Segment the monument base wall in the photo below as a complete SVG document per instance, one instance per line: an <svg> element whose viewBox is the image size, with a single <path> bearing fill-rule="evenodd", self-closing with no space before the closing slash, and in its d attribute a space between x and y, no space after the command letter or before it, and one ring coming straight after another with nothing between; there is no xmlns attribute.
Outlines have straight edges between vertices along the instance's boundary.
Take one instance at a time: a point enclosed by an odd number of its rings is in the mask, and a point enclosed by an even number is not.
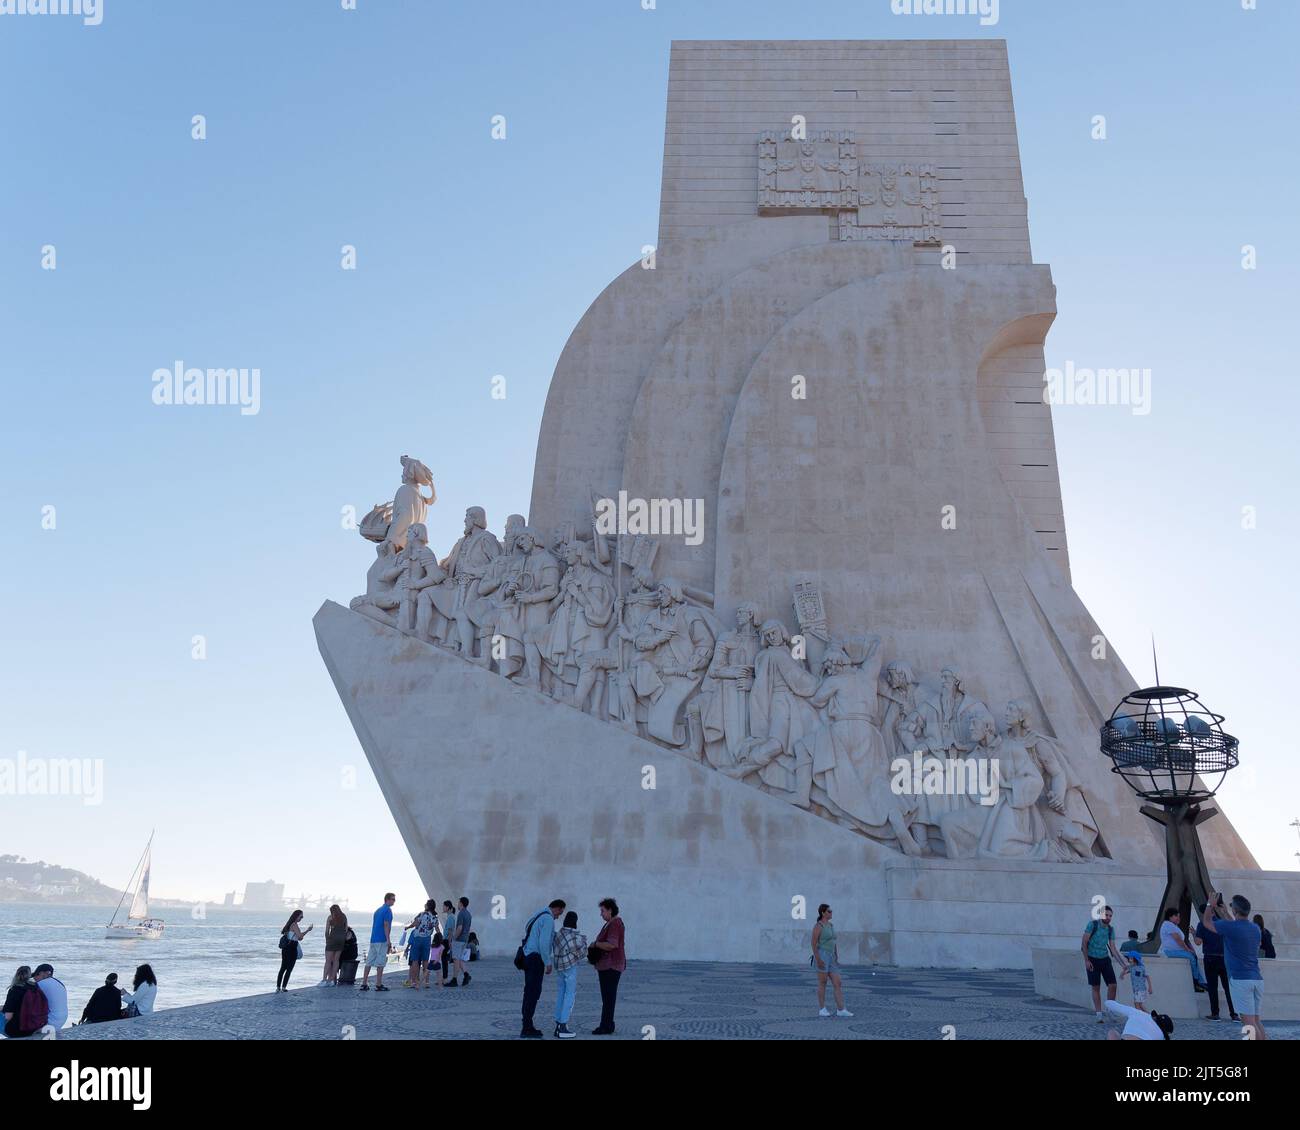
<svg viewBox="0 0 1300 1130"><path fill-rule="evenodd" d="M1164 882L1164 872L1107 862L1074 865L910 858L708 768L328 601L313 619L320 651L426 889L419 897L469 897L480 942L489 953L512 954L529 915L557 896L579 912L581 929L595 937L598 900L611 895L622 905L631 956L675 960L806 962L818 903L832 904L841 962L958 968L1030 968L1032 947L1076 948L1096 894L1114 906L1120 935L1132 927L1145 936ZM1300 937L1300 875L1253 872L1223 873L1224 886L1252 899L1279 939ZM1279 943L1279 957L1300 957L1300 948Z"/></svg>

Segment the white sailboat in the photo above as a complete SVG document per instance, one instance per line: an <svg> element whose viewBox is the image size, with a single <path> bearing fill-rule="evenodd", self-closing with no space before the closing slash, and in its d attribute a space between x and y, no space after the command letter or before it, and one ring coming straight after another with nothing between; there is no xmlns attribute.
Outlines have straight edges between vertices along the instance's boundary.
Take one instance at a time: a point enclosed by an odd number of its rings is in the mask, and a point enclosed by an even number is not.
<svg viewBox="0 0 1300 1130"><path fill-rule="evenodd" d="M105 939L156 939L162 936L164 924L161 919L150 918L148 912L149 887L151 866L151 847L153 836L152 831L149 840L105 932ZM128 893L132 895L130 907L125 922L118 922L117 918Z"/></svg>

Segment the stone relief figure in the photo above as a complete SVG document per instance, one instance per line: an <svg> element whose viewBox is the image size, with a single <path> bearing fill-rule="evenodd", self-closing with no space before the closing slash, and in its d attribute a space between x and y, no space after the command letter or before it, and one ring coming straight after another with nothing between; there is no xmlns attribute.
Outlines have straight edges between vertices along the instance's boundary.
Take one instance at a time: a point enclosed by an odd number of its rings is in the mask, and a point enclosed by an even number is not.
<svg viewBox="0 0 1300 1130"><path fill-rule="evenodd" d="M1010 701L1006 706L1005 722L1007 742L1023 742L1046 781L1043 815L1049 834L1060 846L1059 857L1068 860L1087 860L1094 857L1094 849L1098 836L1095 817L1091 814L1082 791L1072 773L1066 756L1058 742L1030 728L1027 708L1018 701Z"/></svg>
<svg viewBox="0 0 1300 1130"><path fill-rule="evenodd" d="M490 562L478 583L478 592L470 619L476 627L480 655L489 654L490 647L487 642L496 634L496 625L505 605L501 595L502 587L510 580L516 577L524 567L524 556L517 552L517 538L525 523L522 515L509 515L501 540L502 552Z"/></svg>
<svg viewBox="0 0 1300 1130"><path fill-rule="evenodd" d="M911 830L917 807L913 797L895 795L891 788L888 748L877 722L877 688L882 659L880 637L868 636L830 645L823 659L824 678L809 702L815 708L825 708L826 718L807 742L811 751L812 778L811 799L838 821L878 840L894 840L907 855L921 855L925 842L924 829Z"/></svg>
<svg viewBox="0 0 1300 1130"><path fill-rule="evenodd" d="M382 538L376 545L376 559L367 571L366 594L352 598L349 607L353 610L394 628L398 627L396 614L401 604L401 598L396 589L396 581L405 572L406 566L392 543Z"/></svg>
<svg viewBox="0 0 1300 1130"><path fill-rule="evenodd" d="M402 470L401 483L393 500L391 517L386 536L397 551L405 547L407 530L411 524L425 522L428 506L437 501L430 469L418 460L404 455L400 459ZM428 487L429 493L425 496L421 491L420 487Z"/></svg>
<svg viewBox="0 0 1300 1130"><path fill-rule="evenodd" d="M971 734L971 720L981 712L988 713L982 702L967 697L961 676L950 666L942 669L938 693L930 697L916 699L916 712L902 717L899 733L908 748L898 755L911 758L919 754L921 775L925 780L935 773L946 774L949 759L963 757L977 744ZM925 828L929 851L934 854L950 853L949 837L944 831L945 821L952 817L983 820L988 811L964 794L953 795L946 792L923 792L918 798L917 823ZM972 805L979 808L978 814L970 812ZM973 854L973 839L969 847ZM978 837L979 826L973 836Z"/></svg>
<svg viewBox="0 0 1300 1130"><path fill-rule="evenodd" d="M963 736L968 728L968 715L971 704L967 703L962 677L951 667L944 667L940 675L940 688L938 694L920 703L920 711L926 722L926 731L931 751L942 755L954 752L961 752L968 747L963 742Z"/></svg>
<svg viewBox="0 0 1300 1130"><path fill-rule="evenodd" d="M789 633L780 620L771 619L764 622L761 631L762 646L757 656L750 698L750 736L743 744L735 764L722 767L720 771L736 779L756 778L764 790L786 795L797 805L807 808L811 804L812 764L810 756L796 760L796 746L816 729L817 715L809 700L816 693L819 681L791 651Z"/></svg>
<svg viewBox="0 0 1300 1130"><path fill-rule="evenodd" d="M999 793L997 802L989 811L978 841L977 854L983 857L1041 860L1060 857L1049 834L1039 802L1045 792L1045 782L1037 761L1032 757L1023 734L1019 736L1003 736L998 747L998 769ZM977 723L986 731L994 725L989 716Z"/></svg>
<svg viewBox="0 0 1300 1130"><path fill-rule="evenodd" d="M633 568L631 589L617 597L615 607L615 625L614 641L617 657L617 673L611 676L611 700L610 711L630 733L637 733L636 696L633 677L633 663L636 657L634 643L646 620L659 602L658 586L654 582L650 565L644 561Z"/></svg>
<svg viewBox="0 0 1300 1130"><path fill-rule="evenodd" d="M465 513L464 533L442 564L447 579L435 590L431 590L427 600L453 629L456 646L463 658L484 666L490 665L490 654L475 655L474 646L479 622L487 618L487 609L478 600L480 582L501 552L501 547L495 536L487 530L486 513L482 507L472 506Z"/></svg>
<svg viewBox="0 0 1300 1130"><path fill-rule="evenodd" d="M482 507L466 510L464 535L442 563L429 548L424 516L434 497L431 473L420 461L402 456L403 482L393 502L378 505L362 522L360 534L377 544L363 595L351 600L352 610L400 631L457 651L464 658L515 680L704 762L715 769L912 855L927 852L959 857L1084 860L1099 854L1097 826L1065 751L1057 741L1034 729L1024 704L1009 701L1001 734L984 704L970 695L955 666L943 667L936 690L925 695L911 666L897 659L882 668L882 641L874 635L831 640L819 582L808 578L796 581L793 605L805 646L818 648L813 662L793 653L789 631L779 619L758 623L757 608L746 602L737 606L735 630L723 633L711 610L713 595L652 576L659 540L649 536L581 534L570 521L552 531L549 549L519 514L509 515L500 543L488 530ZM951 781L950 763L998 765L1000 792L991 807L964 789L895 791L892 761L903 757L928 780L936 769Z"/></svg>
<svg viewBox="0 0 1300 1130"><path fill-rule="evenodd" d="M757 606L743 601L736 609L736 629L719 636L700 694L688 704L688 728L691 733L691 750L715 768L735 764L749 735L749 699L759 647Z"/></svg>
<svg viewBox="0 0 1300 1130"><path fill-rule="evenodd" d="M923 797L931 803L927 820L938 818L946 856L950 858L971 858L979 853L981 838L988 823L991 809L966 791L955 795L946 794ZM965 714L966 732L958 736L957 748L976 762L989 762L996 768L1002 756L1002 739L991 714L982 703L977 703ZM1022 780L1022 795L1032 791L1030 781ZM1006 781L999 775L1000 787L1006 788Z"/></svg>
<svg viewBox="0 0 1300 1130"><path fill-rule="evenodd" d="M560 565L549 551L542 547L536 532L524 527L512 536L511 570L497 574L501 579L495 585L481 581L481 599L492 600L492 609L480 618L488 624L489 633L500 638L505 651L498 659L498 670L507 678L515 678L525 672L527 635L545 630L549 621L551 601L559 594Z"/></svg>
<svg viewBox="0 0 1300 1130"><path fill-rule="evenodd" d="M632 665L629 680L638 705L645 708L647 733L669 746L682 747L687 741L686 727L678 717L688 697L699 687L713 656L717 637L717 625L711 614L687 602L681 584L666 578L657 587L657 600L631 642L640 656Z"/></svg>
<svg viewBox="0 0 1300 1130"><path fill-rule="evenodd" d="M591 670L590 656L604 650L607 631L613 615L614 595L611 579L591 564L589 550L585 543L574 539L564 548L567 568L559 580L557 594L550 603L551 613L546 626L524 633L529 686L577 706L576 692L584 664Z"/></svg>
<svg viewBox="0 0 1300 1130"><path fill-rule="evenodd" d="M879 693L885 704L882 721L882 729L892 757L910 758L917 747L915 728L918 710L916 696L917 681L908 665L898 661L892 661L886 666L883 685Z"/></svg>
<svg viewBox="0 0 1300 1130"><path fill-rule="evenodd" d="M430 639L430 627L428 594L444 581L446 575L428 544L427 529L423 523L411 523L406 532L406 546L399 556L405 566L397 581L397 592L400 597L400 606L397 625L400 630L426 640Z"/></svg>

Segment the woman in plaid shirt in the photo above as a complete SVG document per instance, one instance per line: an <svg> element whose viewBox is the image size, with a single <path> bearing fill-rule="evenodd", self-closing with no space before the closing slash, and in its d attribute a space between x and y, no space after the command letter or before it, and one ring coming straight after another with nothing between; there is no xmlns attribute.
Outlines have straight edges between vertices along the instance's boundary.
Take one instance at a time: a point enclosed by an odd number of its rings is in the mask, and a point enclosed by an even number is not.
<svg viewBox="0 0 1300 1130"><path fill-rule="evenodd" d="M587 937L576 930L578 919L576 912L568 911L565 916L563 926L555 933L553 941L553 966L558 978L557 998L555 1016L556 1024L554 1034L557 1038L572 1038L577 1035L567 1027L576 996L576 981L579 966L586 957L588 946Z"/></svg>

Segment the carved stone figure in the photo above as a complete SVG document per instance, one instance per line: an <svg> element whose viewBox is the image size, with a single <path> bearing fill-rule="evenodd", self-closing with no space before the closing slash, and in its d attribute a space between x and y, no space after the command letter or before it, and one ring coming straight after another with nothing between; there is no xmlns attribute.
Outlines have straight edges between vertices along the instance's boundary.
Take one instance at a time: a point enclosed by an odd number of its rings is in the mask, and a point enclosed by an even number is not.
<svg viewBox="0 0 1300 1130"><path fill-rule="evenodd" d="M487 530L484 508L475 506L466 509L464 533L442 564L447 579L435 589L428 590L426 602L454 628L456 645L462 657L485 666L490 664L490 654L475 655L474 644L479 621L486 619L486 609L478 601L480 582L501 552L501 547L495 536Z"/></svg>
<svg viewBox="0 0 1300 1130"><path fill-rule="evenodd" d="M811 706L826 709L826 719L811 738L812 801L826 809L837 821L879 840L895 840L907 855L920 855L926 842L923 828L914 836L910 826L918 808L913 797L896 795L891 791L887 745L877 723L877 688L882 657L880 637L870 636L829 646L823 660L824 678L810 700Z"/></svg>
<svg viewBox="0 0 1300 1130"><path fill-rule="evenodd" d="M615 606L616 634L614 640L617 658L618 674L611 677L612 696L611 713L616 713L621 724L632 733L637 732L636 694L634 689L633 666L636 656L634 642L646 620L659 601L658 587L653 580L650 565L644 560L632 569L632 588L617 598Z"/></svg>
<svg viewBox="0 0 1300 1130"><path fill-rule="evenodd" d="M981 842L994 808L1008 800L1009 792L1003 791L992 809L964 790L955 794L925 796L931 802L929 819L937 815L947 858L970 858L981 853ZM983 704L975 704L964 715L967 732L957 735L957 747L976 763L985 762L996 771L1001 764L1003 743L991 714ZM1025 759L1017 759L1013 751L1011 759L1016 768L997 777L1003 790L1014 777L1019 786L1021 799L1031 794L1037 799L1030 776L1025 771ZM1013 835L1013 820L1025 815L1017 809L1000 826L999 835ZM960 778L965 785L970 779L963 773ZM945 803L941 806L932 803L940 799ZM1041 791L1041 776L1037 785Z"/></svg>
<svg viewBox="0 0 1300 1130"><path fill-rule="evenodd" d="M437 500L430 469L420 461L404 455L401 458L402 474L401 483L393 500L391 517L386 538L398 550L405 548L407 529L414 523L424 523L428 507ZM429 487L428 496L422 494L420 487Z"/></svg>
<svg viewBox="0 0 1300 1130"><path fill-rule="evenodd" d="M1085 861L1094 857L1094 848L1098 835L1096 821L1074 776L1065 753L1058 742L1030 728L1027 708L1019 702L1011 701L1006 706L1005 722L1007 741L1022 741L1046 780L1047 786L1043 801L1045 822L1049 833L1061 846L1060 858Z"/></svg>
<svg viewBox="0 0 1300 1130"><path fill-rule="evenodd" d="M817 715L809 701L818 688L818 680L791 651L789 633L779 619L765 621L761 629L762 645L757 657L750 699L750 736L743 744L735 764L723 767L721 771L739 780L756 775L765 791L791 795L793 802L803 807L809 807L812 779L811 758L796 762L796 744L813 732L817 724Z"/></svg>
<svg viewBox="0 0 1300 1130"><path fill-rule="evenodd" d="M585 656L604 649L607 630L613 614L614 595L611 579L590 563L590 552L585 543L575 540L567 544L565 552L567 568L559 582L557 596L550 602L551 616L545 627L524 633L529 685L576 705L576 692Z"/></svg>
<svg viewBox="0 0 1300 1130"><path fill-rule="evenodd" d="M759 647L756 605L743 601L736 610L737 629L719 636L700 694L688 705L688 726L692 733L692 750L715 768L735 764L749 735L749 699Z"/></svg>
<svg viewBox="0 0 1300 1130"><path fill-rule="evenodd" d="M978 841L977 854L984 857L1041 860L1056 857L1039 802L1044 792L1044 778L1037 762L1030 753L1023 733L1017 736L1005 736L998 744L998 767L999 793L997 802L990 810ZM979 725L985 732L994 725L991 717L980 720Z"/></svg>
<svg viewBox="0 0 1300 1130"><path fill-rule="evenodd" d="M351 609L392 627L398 627L396 613L400 609L401 598L396 589L396 582L405 571L405 564L392 543L386 540L379 540L376 545L376 559L367 571L366 594L353 598L349 605Z"/></svg>
<svg viewBox="0 0 1300 1130"><path fill-rule="evenodd" d="M404 568L397 580L396 590L401 600L397 625L401 631L431 641L429 617L426 612L428 605L426 595L442 583L446 576L435 555L428 547L427 529L423 523L411 523L406 532L406 546L399 556Z"/></svg>
<svg viewBox="0 0 1300 1130"><path fill-rule="evenodd" d="M968 705L961 676L951 667L944 667L940 677L940 689L938 695L921 703L920 710L926 721L926 733L929 740L929 747L935 754L945 754L962 751L968 747L963 741L963 735L968 730L967 721Z"/></svg>
<svg viewBox="0 0 1300 1130"><path fill-rule="evenodd" d="M495 633L504 644L505 652L498 660L500 673L510 679L524 672L526 659L525 641L529 633L543 631L549 622L551 601L559 594L560 566L551 553L541 546L535 532L525 527L514 535L514 560L517 564L503 584L497 588L498 598L494 603L495 615L490 617Z"/></svg>
<svg viewBox="0 0 1300 1130"><path fill-rule="evenodd" d="M893 757L911 758L913 752L917 747L915 724L918 708L915 694L917 682L909 665L898 661L891 661L886 667L883 685L879 694L885 704L882 721L882 730Z"/></svg>
<svg viewBox="0 0 1300 1130"><path fill-rule="evenodd" d="M631 686L637 702L645 706L647 731L650 736L671 746L680 746L686 743L686 726L677 720L685 701L699 686L713 656L717 633L716 623L710 613L687 602L681 586L675 580L665 579L657 588L657 602L646 617L632 643L640 656L631 668Z"/></svg>

